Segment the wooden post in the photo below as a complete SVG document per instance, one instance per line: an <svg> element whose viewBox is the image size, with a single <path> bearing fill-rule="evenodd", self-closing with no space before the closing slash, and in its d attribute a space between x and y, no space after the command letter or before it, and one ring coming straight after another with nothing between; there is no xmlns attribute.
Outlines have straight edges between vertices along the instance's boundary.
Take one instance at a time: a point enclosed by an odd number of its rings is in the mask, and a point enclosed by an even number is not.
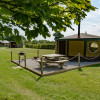
<svg viewBox="0 0 100 100"><path fill-rule="evenodd" d="M20 54L18 54L19 58L19 66L20 64Z"/></svg>
<svg viewBox="0 0 100 100"><path fill-rule="evenodd" d="M80 66L80 53L78 53L78 65L79 69L77 70L82 71L81 67Z"/></svg>
<svg viewBox="0 0 100 100"><path fill-rule="evenodd" d="M80 53L78 53L78 67L80 67Z"/></svg>
<svg viewBox="0 0 100 100"><path fill-rule="evenodd" d="M39 59L39 49L37 49L37 56Z"/></svg>
<svg viewBox="0 0 100 100"><path fill-rule="evenodd" d="M12 50L11 52L11 62L12 60Z"/></svg>
<svg viewBox="0 0 100 100"><path fill-rule="evenodd" d="M26 66L26 55L24 55L24 56L25 68Z"/></svg>
<svg viewBox="0 0 100 100"><path fill-rule="evenodd" d="M43 75L43 60L41 56L41 63L40 68L41 66L41 75Z"/></svg>

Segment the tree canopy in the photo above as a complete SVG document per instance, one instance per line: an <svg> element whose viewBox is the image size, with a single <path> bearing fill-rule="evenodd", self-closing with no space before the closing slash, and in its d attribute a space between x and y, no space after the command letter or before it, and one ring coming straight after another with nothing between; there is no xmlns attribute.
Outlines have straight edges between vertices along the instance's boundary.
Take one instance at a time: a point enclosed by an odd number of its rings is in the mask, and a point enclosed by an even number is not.
<svg viewBox="0 0 100 100"><path fill-rule="evenodd" d="M5 39L3 40L12 41L16 41L16 36L15 35L11 35L3 38ZM21 37L21 41L26 41L26 38L24 36L20 35L19 36Z"/></svg>
<svg viewBox="0 0 100 100"><path fill-rule="evenodd" d="M30 40L33 38L38 37L36 36L41 35L45 38L47 37L45 36L50 36L50 31L49 33L48 25L53 31L57 32L58 31L66 31L67 27L73 29L71 26L72 23L71 20L74 20L74 23L78 25L80 20L84 18L85 18L87 12L90 12L90 10L95 10L96 8L91 5L91 1L89 0L0 0L0 35L3 39L4 36L8 36L13 34L16 35L17 41L21 40L20 39L19 32L17 28L15 26L19 27L20 28L25 31L25 35L26 35L28 40Z"/></svg>
<svg viewBox="0 0 100 100"><path fill-rule="evenodd" d="M56 40L60 38L63 38L65 36L58 31L57 32L53 34L54 38L54 40Z"/></svg>

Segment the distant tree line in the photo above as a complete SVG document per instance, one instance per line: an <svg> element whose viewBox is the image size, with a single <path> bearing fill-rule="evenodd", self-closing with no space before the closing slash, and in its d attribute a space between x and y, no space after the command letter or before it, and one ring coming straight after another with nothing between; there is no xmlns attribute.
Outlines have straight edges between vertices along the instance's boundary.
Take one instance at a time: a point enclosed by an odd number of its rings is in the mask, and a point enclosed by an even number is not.
<svg viewBox="0 0 100 100"><path fill-rule="evenodd" d="M25 46L26 48L30 48L41 49L54 49L55 47L55 41L41 40L33 40L30 42L26 41Z"/></svg>
<svg viewBox="0 0 100 100"><path fill-rule="evenodd" d="M54 44L56 42L54 41L42 40L33 40L30 42L26 41L26 44Z"/></svg>

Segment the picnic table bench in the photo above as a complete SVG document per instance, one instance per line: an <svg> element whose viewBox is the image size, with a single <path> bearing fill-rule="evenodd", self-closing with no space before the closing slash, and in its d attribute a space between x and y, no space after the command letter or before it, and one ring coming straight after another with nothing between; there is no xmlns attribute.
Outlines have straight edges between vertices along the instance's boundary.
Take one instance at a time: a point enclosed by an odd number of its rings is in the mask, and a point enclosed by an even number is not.
<svg viewBox="0 0 100 100"><path fill-rule="evenodd" d="M60 67L62 70L64 63L68 61L68 59L64 59L64 56L62 60L62 57L61 59L55 59L57 60L53 59L50 58L55 58L54 57L54 55L53 57L50 55L49 57L50 59L44 59L42 61L43 65L47 64L48 63L57 63ZM39 59L35 61L39 62L40 66L41 64L41 60ZM58 55L58 57L59 58L60 58L60 54L59 56L57 53L56 57L55 55L56 58L57 56ZM46 56L47 58L47 55ZM65 56L65 58L66 58L66 57ZM50 57L50 56L51 56L51 57Z"/></svg>

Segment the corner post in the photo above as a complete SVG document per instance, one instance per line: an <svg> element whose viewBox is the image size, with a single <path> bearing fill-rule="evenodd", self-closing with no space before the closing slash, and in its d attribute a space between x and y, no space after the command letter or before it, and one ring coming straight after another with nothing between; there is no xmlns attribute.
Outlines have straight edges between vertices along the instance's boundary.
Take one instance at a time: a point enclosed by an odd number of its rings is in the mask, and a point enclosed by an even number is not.
<svg viewBox="0 0 100 100"><path fill-rule="evenodd" d="M82 71L81 67L80 66L80 53L78 53L78 68L79 66L78 70L81 71Z"/></svg>
<svg viewBox="0 0 100 100"><path fill-rule="evenodd" d="M39 49L37 49L37 56L39 59Z"/></svg>
<svg viewBox="0 0 100 100"><path fill-rule="evenodd" d="M20 53L18 53L19 61L19 66L20 64Z"/></svg>
<svg viewBox="0 0 100 100"><path fill-rule="evenodd" d="M11 62L12 60L12 50L11 52Z"/></svg>
<svg viewBox="0 0 100 100"><path fill-rule="evenodd" d="M41 70L41 75L43 75L43 58L41 56L41 66L40 64Z"/></svg>
<svg viewBox="0 0 100 100"><path fill-rule="evenodd" d="M25 67L26 69L26 55L24 55L24 57Z"/></svg>

